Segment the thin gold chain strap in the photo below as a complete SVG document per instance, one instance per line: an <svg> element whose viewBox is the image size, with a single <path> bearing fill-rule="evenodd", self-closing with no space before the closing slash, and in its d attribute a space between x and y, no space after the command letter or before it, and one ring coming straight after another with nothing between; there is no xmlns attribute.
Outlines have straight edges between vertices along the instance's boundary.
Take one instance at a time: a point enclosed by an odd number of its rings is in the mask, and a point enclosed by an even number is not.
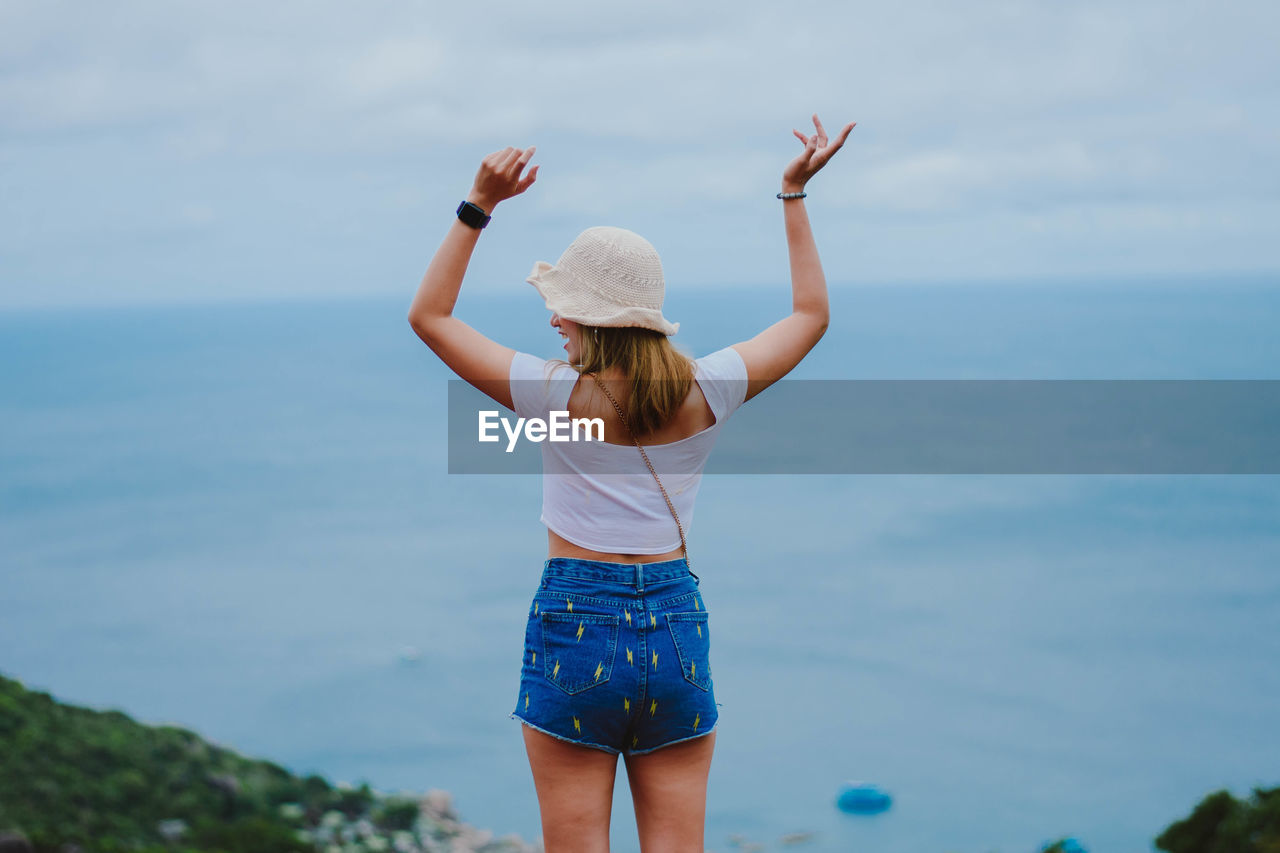
<svg viewBox="0 0 1280 853"><path fill-rule="evenodd" d="M621 421L631 436L635 445L640 452L659 488L677 526L679 533L682 547L687 565L691 568L684 530L674 506L657 473L631 427L621 407L602 381L596 374L590 373L592 377L614 407Z"/></svg>

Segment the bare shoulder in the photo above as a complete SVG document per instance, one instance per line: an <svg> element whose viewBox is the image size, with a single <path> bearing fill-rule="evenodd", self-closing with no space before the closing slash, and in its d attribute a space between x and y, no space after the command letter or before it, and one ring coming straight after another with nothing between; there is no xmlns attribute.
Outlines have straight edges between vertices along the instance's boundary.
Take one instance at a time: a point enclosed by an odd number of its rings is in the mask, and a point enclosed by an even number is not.
<svg viewBox="0 0 1280 853"><path fill-rule="evenodd" d="M813 348L825 333L827 326L825 318L796 311L771 325L752 338L732 345L742 359L747 371L747 388L746 399L750 399L792 371Z"/></svg>

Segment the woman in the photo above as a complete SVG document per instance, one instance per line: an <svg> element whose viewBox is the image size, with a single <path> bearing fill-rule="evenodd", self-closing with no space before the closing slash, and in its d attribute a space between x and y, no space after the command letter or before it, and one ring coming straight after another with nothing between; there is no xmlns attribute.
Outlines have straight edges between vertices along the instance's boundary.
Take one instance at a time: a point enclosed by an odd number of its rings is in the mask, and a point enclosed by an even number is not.
<svg viewBox="0 0 1280 853"><path fill-rule="evenodd" d="M496 343L451 315L472 250L496 203L525 192L536 180L538 165L523 173L536 149L507 148L484 158L468 198L425 274L408 316L415 333L458 375L499 403L527 418L565 409L575 418L600 418L605 442L543 443L544 479L543 522L548 526L548 558L529 612L519 695L512 717L520 719L541 812L544 845L547 852L607 851L617 755L624 755L642 851L703 851L706 790L718 716L711 687L707 609L683 545L704 463L719 428L736 407L788 373L823 336L830 318L825 281L803 201L804 187L846 141L852 122L831 143L816 114L814 135L793 131L805 149L784 168L781 192L793 290L793 312L750 339L691 362L666 339L678 329L662 315L663 279L657 254L643 238L623 229L599 227L585 230L555 265L538 262L528 280L542 293L569 362L547 362Z"/></svg>

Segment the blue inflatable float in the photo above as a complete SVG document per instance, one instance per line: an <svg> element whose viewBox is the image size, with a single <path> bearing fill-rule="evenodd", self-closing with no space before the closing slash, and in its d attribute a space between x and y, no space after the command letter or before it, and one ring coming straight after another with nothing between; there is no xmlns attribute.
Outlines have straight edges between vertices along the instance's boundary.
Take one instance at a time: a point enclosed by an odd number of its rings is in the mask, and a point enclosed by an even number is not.
<svg viewBox="0 0 1280 853"><path fill-rule="evenodd" d="M838 794L836 805L843 811L856 814L876 814L888 810L891 804L891 797L887 792L874 784L853 781L845 783Z"/></svg>

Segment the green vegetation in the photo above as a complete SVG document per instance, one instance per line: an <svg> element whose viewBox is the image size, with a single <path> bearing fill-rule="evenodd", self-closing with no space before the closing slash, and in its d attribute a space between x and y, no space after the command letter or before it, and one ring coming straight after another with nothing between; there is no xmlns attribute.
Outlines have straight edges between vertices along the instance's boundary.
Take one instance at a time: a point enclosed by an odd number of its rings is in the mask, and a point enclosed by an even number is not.
<svg viewBox="0 0 1280 853"><path fill-rule="evenodd" d="M0 829L16 829L27 835L37 849L54 849L69 842L106 853L165 843L160 831L161 821L182 821L187 827L182 843L194 849L250 850L310 853L315 847L298 839L295 829L333 809L359 815L374 799L367 785L356 791L337 791L318 775L298 778L274 763L247 759L228 749L212 745L190 731L178 727L141 725L119 711L97 711L56 702L46 693L26 690L19 682L0 676L0 754L4 754L4 773L0 775ZM293 828L281 817L280 806L289 803L301 805L300 819Z"/></svg>
<svg viewBox="0 0 1280 853"><path fill-rule="evenodd" d="M308 853L335 843L345 850L421 850L440 838L467 840L471 849L518 850L525 846L514 836L490 843L488 835L458 822L443 791L436 793L433 807L424 810L418 798L376 794L366 783L357 788L332 786L320 776L298 777L272 762L249 759L176 726L146 726L117 711L99 711L57 702L46 693L27 690L19 682L0 676L0 831L22 832L39 852L53 853L72 843L89 853L114 853L118 851L182 853Z"/></svg>
<svg viewBox="0 0 1280 853"><path fill-rule="evenodd" d="M1256 787L1248 800L1239 800L1223 789L1208 795L1197 805L1190 816L1169 826L1156 840L1156 847L1168 853L1280 853L1280 787L1267 790Z"/></svg>

